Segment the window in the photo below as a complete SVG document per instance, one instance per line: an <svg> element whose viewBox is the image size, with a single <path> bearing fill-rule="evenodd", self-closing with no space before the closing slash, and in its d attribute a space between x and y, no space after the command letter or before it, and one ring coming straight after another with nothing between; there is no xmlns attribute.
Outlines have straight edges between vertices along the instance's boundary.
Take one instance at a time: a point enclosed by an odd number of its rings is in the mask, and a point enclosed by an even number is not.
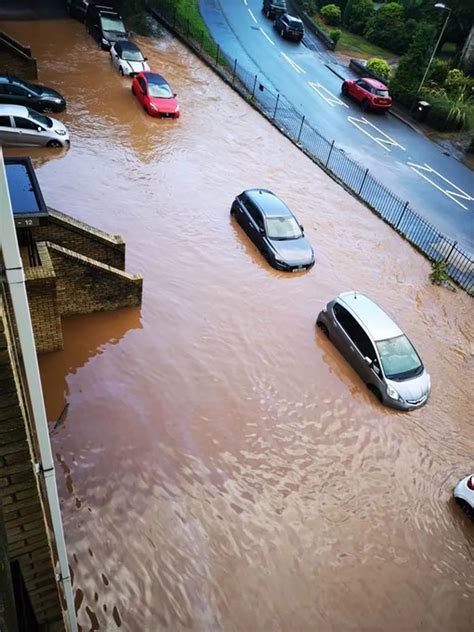
<svg viewBox="0 0 474 632"><path fill-rule="evenodd" d="M144 80L140 77L137 80L138 83L143 92L146 94L146 84Z"/></svg>
<svg viewBox="0 0 474 632"><path fill-rule="evenodd" d="M114 32L126 35L126 31L122 22L118 17L101 15L100 19L102 30L105 32Z"/></svg>
<svg viewBox="0 0 474 632"><path fill-rule="evenodd" d="M340 304L336 303L334 307L334 313L338 322L345 331L349 337L357 347L361 354L368 357L373 361L377 358L374 347L368 336L364 330L350 313Z"/></svg>
<svg viewBox="0 0 474 632"><path fill-rule="evenodd" d="M267 236L271 239L281 240L296 239L301 238L302 234L301 229L295 218L290 216L291 217L270 217L266 219L267 231Z"/></svg>
<svg viewBox="0 0 474 632"><path fill-rule="evenodd" d="M37 122L39 124L45 127L50 128L52 127L52 121L49 117L39 113L32 109L28 108L28 111L30 118Z"/></svg>
<svg viewBox="0 0 474 632"><path fill-rule="evenodd" d="M9 116L0 116L0 127L12 127L11 122L11 120Z"/></svg>
<svg viewBox="0 0 474 632"><path fill-rule="evenodd" d="M173 94L169 86L165 83L161 83L149 82L148 85L149 94L151 97L162 98L173 98Z"/></svg>
<svg viewBox="0 0 474 632"><path fill-rule="evenodd" d="M14 96L20 96L25 97L27 94L27 90L20 86L11 84L7 86L7 91L6 89L7 94Z"/></svg>
<svg viewBox="0 0 474 632"><path fill-rule="evenodd" d="M411 343L405 335L402 335L397 337L385 340L377 341L377 345L386 377L395 380L401 380L418 375L422 372L423 366L420 359Z"/></svg>
<svg viewBox="0 0 474 632"><path fill-rule="evenodd" d="M18 128L22 129L31 130L38 130L38 124L33 121L19 117L14 117L15 126Z"/></svg>
<svg viewBox="0 0 474 632"><path fill-rule="evenodd" d="M255 222L259 228L264 228L263 219L260 212L258 208L250 199L247 198L243 201L250 215Z"/></svg>

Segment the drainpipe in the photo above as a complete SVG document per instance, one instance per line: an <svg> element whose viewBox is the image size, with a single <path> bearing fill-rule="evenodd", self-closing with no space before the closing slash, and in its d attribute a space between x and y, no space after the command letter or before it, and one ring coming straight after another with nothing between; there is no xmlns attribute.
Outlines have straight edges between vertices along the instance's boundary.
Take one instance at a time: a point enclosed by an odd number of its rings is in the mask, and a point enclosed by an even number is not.
<svg viewBox="0 0 474 632"><path fill-rule="evenodd" d="M13 309L17 327L19 342L30 400L33 420L36 432L40 458L39 470L43 475L59 563L59 574L58 581L62 588L67 606L67 616L69 632L78 632L72 587L56 482L55 468L52 453L35 344L26 290L24 273L19 251L2 151L0 146L0 242Z"/></svg>

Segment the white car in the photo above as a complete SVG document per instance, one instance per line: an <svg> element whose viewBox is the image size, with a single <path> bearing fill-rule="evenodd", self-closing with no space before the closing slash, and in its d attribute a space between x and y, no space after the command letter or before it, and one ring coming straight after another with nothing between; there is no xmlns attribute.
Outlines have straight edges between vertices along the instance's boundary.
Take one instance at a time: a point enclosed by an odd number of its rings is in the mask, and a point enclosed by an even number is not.
<svg viewBox="0 0 474 632"><path fill-rule="evenodd" d="M472 517L474 517L474 474L461 480L454 489L453 494L459 505Z"/></svg>
<svg viewBox="0 0 474 632"><path fill-rule="evenodd" d="M28 107L16 105L0 105L0 143L6 146L33 146L66 147L70 145L69 134L65 126L59 121L36 111Z"/></svg>
<svg viewBox="0 0 474 632"><path fill-rule="evenodd" d="M114 66L123 77L125 75L133 77L141 72L150 70L147 60L143 55L139 48L133 43L127 40L120 40L113 45L110 50L111 61Z"/></svg>

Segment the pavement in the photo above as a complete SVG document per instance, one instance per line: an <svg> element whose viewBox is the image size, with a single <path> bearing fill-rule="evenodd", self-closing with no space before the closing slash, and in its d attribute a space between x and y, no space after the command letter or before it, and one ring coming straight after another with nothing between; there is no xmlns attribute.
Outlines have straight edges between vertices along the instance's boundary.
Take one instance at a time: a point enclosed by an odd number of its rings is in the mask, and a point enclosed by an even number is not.
<svg viewBox="0 0 474 632"><path fill-rule="evenodd" d="M458 242L467 253L474 253L474 190L472 172L464 165L446 154L441 147L424 136L420 128L395 109L391 116L362 112L360 106L340 94L341 80L355 75L308 29L302 44L295 44L282 39L273 28L273 23L261 13L261 0L200 0L201 13L212 35L229 58L237 60L249 73L257 74L261 83L271 90L280 93L293 108L305 116L307 121L327 139L332 140L352 158L371 171L387 187L403 199L409 201L411 207L442 233Z"/></svg>

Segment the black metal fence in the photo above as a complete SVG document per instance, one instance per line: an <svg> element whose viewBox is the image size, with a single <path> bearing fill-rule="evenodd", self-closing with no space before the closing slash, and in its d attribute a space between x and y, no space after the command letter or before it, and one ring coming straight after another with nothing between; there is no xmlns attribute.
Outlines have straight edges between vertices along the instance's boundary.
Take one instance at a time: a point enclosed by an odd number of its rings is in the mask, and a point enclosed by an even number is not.
<svg viewBox="0 0 474 632"><path fill-rule="evenodd" d="M173 0L149 0L147 9L171 30L175 32L247 100L251 102L286 135L321 167L353 193L378 215L424 254L433 262L444 261L449 277L470 294L474 294L474 259L458 246L457 242L444 235L412 209L408 201L403 200L387 188L368 170L354 160L341 148L321 135L282 95L269 89L260 80L258 75L250 72L235 59L228 56L223 49L212 40L207 32L192 26L190 20L180 15Z"/></svg>

